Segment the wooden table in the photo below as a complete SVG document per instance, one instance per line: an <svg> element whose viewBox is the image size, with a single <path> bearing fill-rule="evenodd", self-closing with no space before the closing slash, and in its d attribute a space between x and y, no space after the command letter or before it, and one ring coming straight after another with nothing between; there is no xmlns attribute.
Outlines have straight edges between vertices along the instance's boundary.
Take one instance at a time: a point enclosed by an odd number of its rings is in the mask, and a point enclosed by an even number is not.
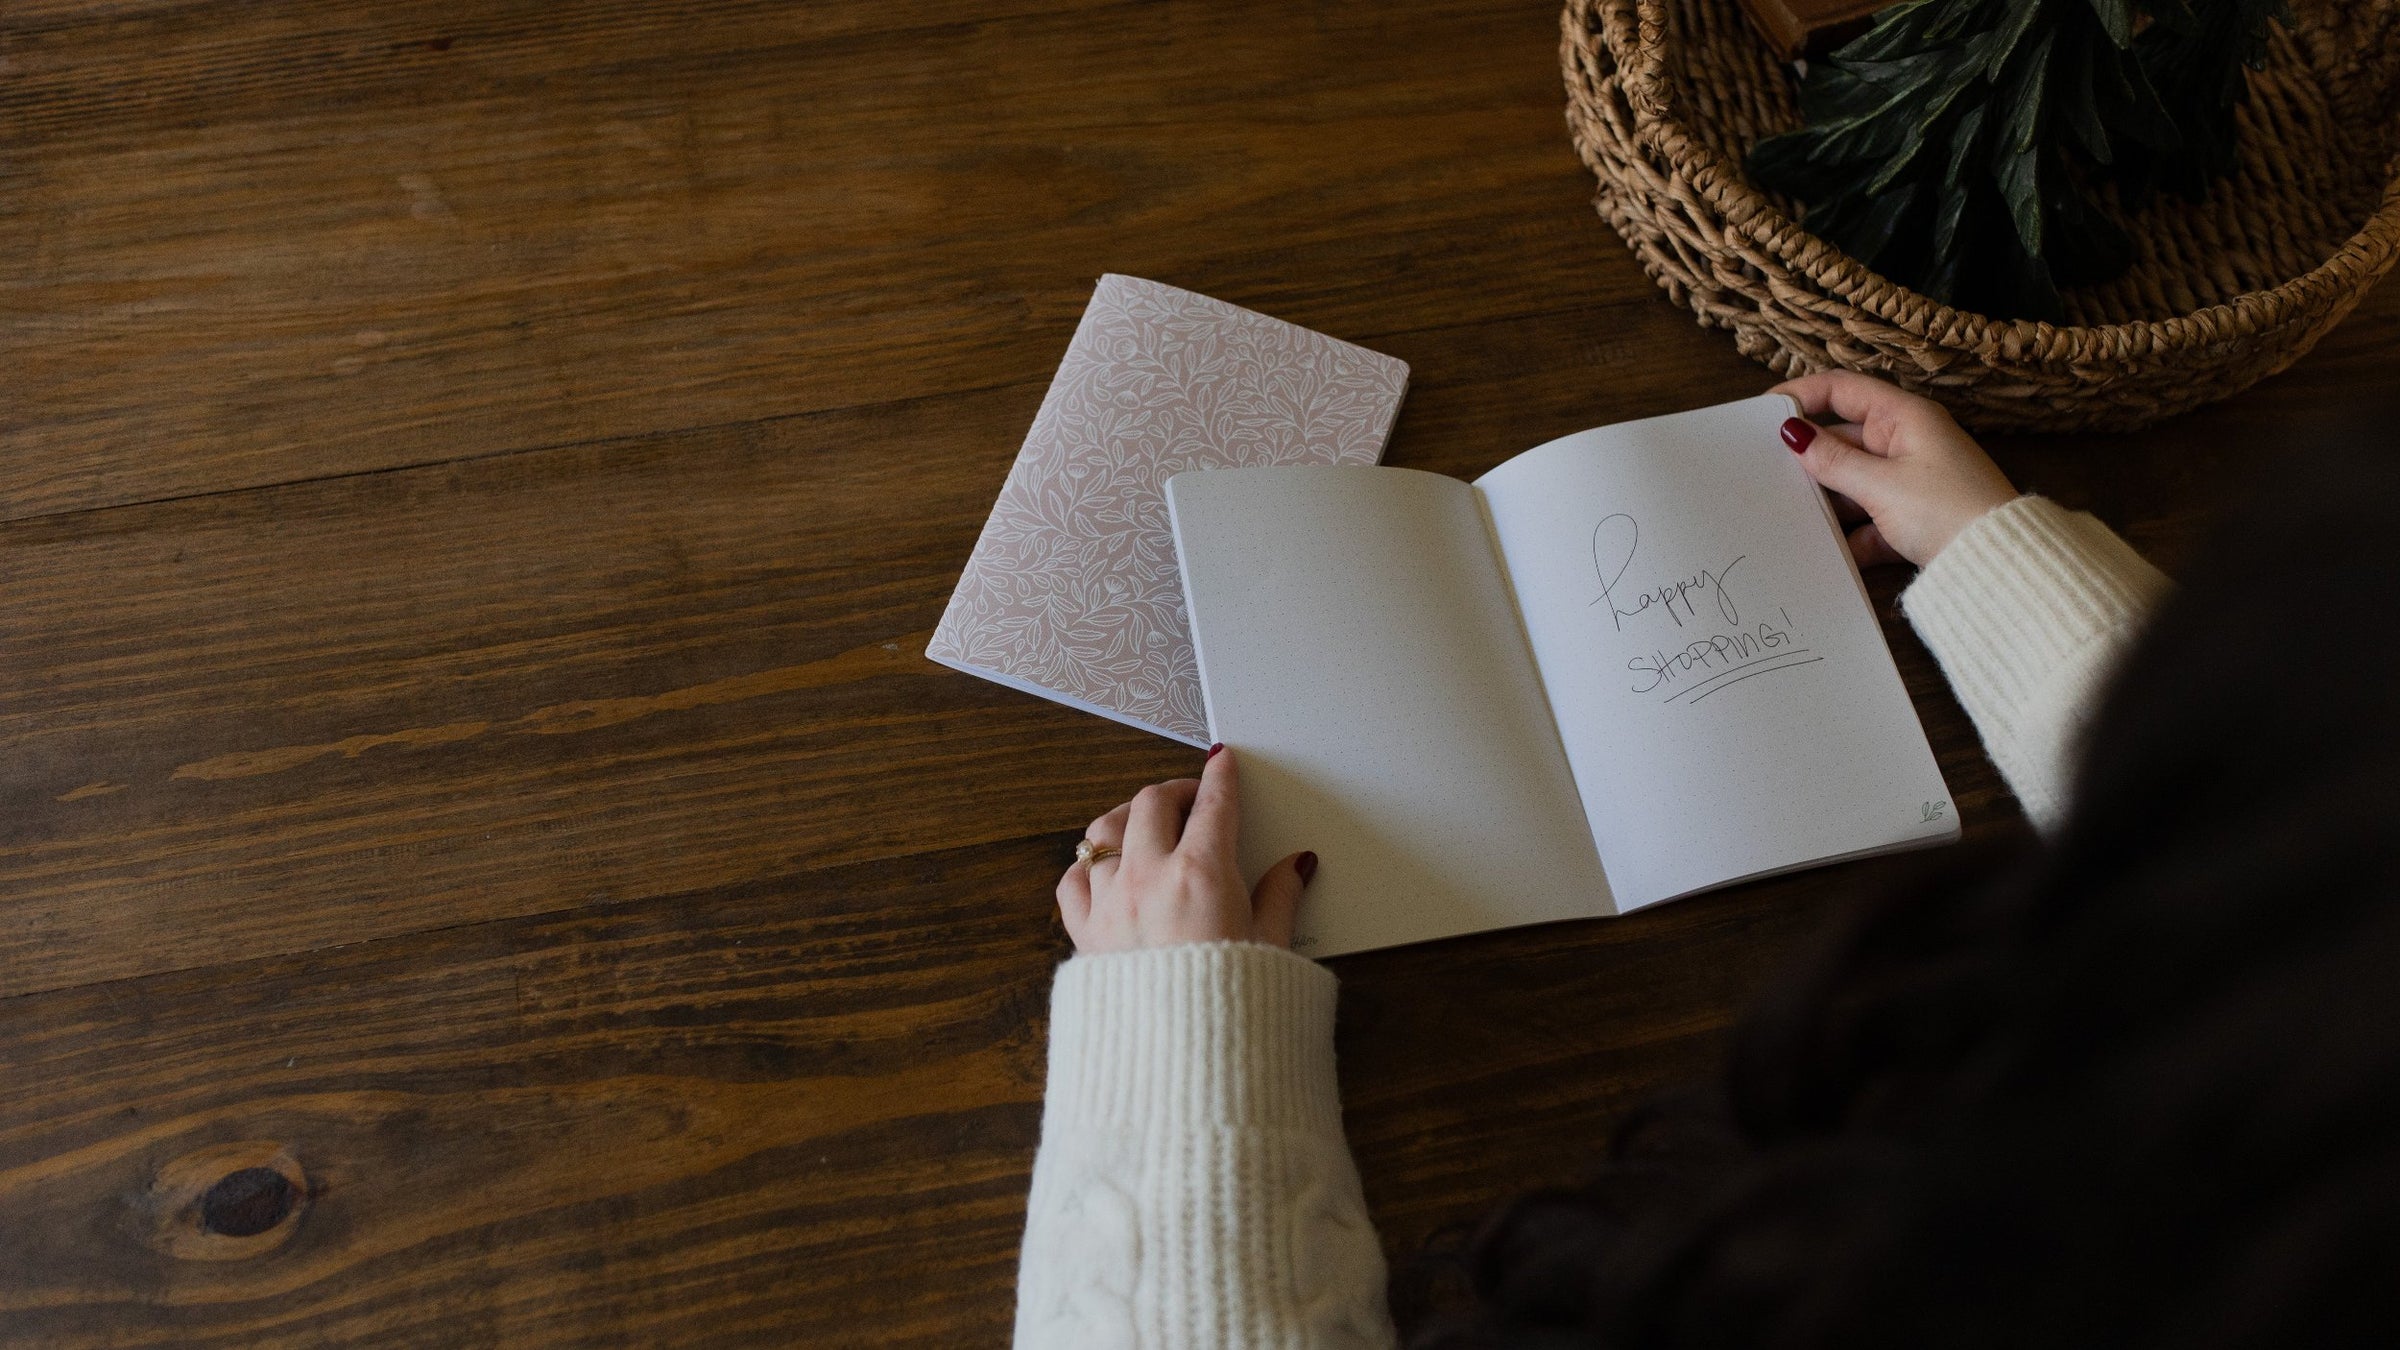
<svg viewBox="0 0 2400 1350"><path fill-rule="evenodd" d="M1000 1345L1039 1110L1046 982L1065 949L1047 894L1084 822L1146 781L1194 770L1191 751L930 665L920 652L1097 273L1113 269L1184 285L1395 354L1417 372L1389 461L1465 475L1565 431L1755 392L1768 377L1660 296L1594 216L1563 129L1550 4L906 3L12 0L0 20L0 1341L11 1344ZM1393 1253L1529 1184L1572 1180L1630 1101L1709 1064L1732 1013L1840 898L1887 882L1888 867L1856 864L1640 914L1343 959L1343 1095L1369 1197ZM2189 555L2227 480L2292 415L2391 376L2400 306L2388 286L2296 369L2230 402L2140 436L1998 444L2020 483L2098 512L2169 566ZM2023 826L1923 649L1887 625L1972 836Z"/></svg>

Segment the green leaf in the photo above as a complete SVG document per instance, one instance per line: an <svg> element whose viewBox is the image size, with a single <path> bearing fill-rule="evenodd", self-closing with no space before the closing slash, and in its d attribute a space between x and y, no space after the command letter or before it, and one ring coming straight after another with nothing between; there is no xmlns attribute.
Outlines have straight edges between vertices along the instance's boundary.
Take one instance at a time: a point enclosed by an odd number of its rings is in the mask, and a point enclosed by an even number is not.
<svg viewBox="0 0 2400 1350"><path fill-rule="evenodd" d="M1988 105L1979 104L1963 113L1953 130L1948 147L1949 161L1945 167L1942 181L1946 187L1962 188L1967 181L1970 167L1979 162L1980 150L1978 142L1985 122Z"/></svg>
<svg viewBox="0 0 2400 1350"><path fill-rule="evenodd" d="M1847 224L1835 242L1859 259L1872 265L1890 250L1900 231L1900 223L1915 204L1919 189L1917 184L1912 183L1873 199L1868 208Z"/></svg>
<svg viewBox="0 0 2400 1350"><path fill-rule="evenodd" d="M2127 48L2133 39L2134 15L2130 0L2090 0L2090 7L2100 22L2111 43L2120 50Z"/></svg>
<svg viewBox="0 0 2400 1350"><path fill-rule="evenodd" d="M2089 45L2070 46L2059 81L2054 85L2053 104L2058 119L2069 131L2086 154L2099 164L2106 165L2113 160L2106 127L2099 114L2093 67L2096 57Z"/></svg>
<svg viewBox="0 0 2400 1350"><path fill-rule="evenodd" d="M2026 34L2043 10L2039 3L2023 3L2015 5L2008 21L1989 35L1984 62L1984 75L1987 80L1997 80L2004 65L2020 48Z"/></svg>
<svg viewBox="0 0 2400 1350"><path fill-rule="evenodd" d="M1915 115L1899 124L1904 132L1900 143L1881 153L1884 157L1883 167L1870 177L1862 190L1870 195L1885 192L1903 177L1918 171L1917 159L1929 143L1938 144L1948 135L1952 108L1962 102L1978 82L1974 66L1963 62L1946 74L1944 86L1928 91ZM1974 110L1979 116L1982 105L1974 104Z"/></svg>
<svg viewBox="0 0 2400 1350"><path fill-rule="evenodd" d="M2039 178L2039 155L2035 149L2028 147L2021 150L2003 150L1994 165L1994 179L2007 206L2015 234L2027 252L2038 257L2044 248L2044 225Z"/></svg>
<svg viewBox="0 0 2400 1350"><path fill-rule="evenodd" d="M1958 22L1972 6L1955 0L1913 0L1880 11L1870 29L1831 54L1832 63L1875 60L1922 51L1949 40L1942 26Z"/></svg>
<svg viewBox="0 0 2400 1350"><path fill-rule="evenodd" d="M1812 158L1819 139L1813 131L1805 129L1765 139L1754 145L1746 159L1746 169L1751 178L1799 200L1812 202L1837 189L1843 177L1837 166L1817 164Z"/></svg>
<svg viewBox="0 0 2400 1350"><path fill-rule="evenodd" d="M1958 249L1959 231L1969 203L1968 193L1962 188L1952 187L1945 191L1936 213L1932 241L1933 254L1939 259L1955 259Z"/></svg>
<svg viewBox="0 0 2400 1350"><path fill-rule="evenodd" d="M1877 103L1875 89L1846 67L1827 63L1812 69L1802 91L1801 111L1812 132L1820 132L1823 127L1869 115Z"/></svg>
<svg viewBox="0 0 2400 1350"><path fill-rule="evenodd" d="M2138 62L2110 61L2096 72L2095 95L2104 121L2123 137L2161 152L2176 150L2182 143L2182 136Z"/></svg>
<svg viewBox="0 0 2400 1350"><path fill-rule="evenodd" d="M2042 124L2043 96L2048 74L2050 53L2057 36L2054 32L2046 35L2029 51L2022 52L2010 64L2010 69L1995 93L1995 101L2005 112L1997 149L2005 154L2025 151L2033 146Z"/></svg>

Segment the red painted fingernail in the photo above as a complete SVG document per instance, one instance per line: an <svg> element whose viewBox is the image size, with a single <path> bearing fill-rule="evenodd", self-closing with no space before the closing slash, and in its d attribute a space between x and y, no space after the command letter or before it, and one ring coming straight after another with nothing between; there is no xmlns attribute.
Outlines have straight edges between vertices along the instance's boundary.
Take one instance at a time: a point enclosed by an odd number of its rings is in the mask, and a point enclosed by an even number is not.
<svg viewBox="0 0 2400 1350"><path fill-rule="evenodd" d="M1312 851L1302 852L1296 861L1295 868L1304 886L1312 880L1318 868L1318 856Z"/></svg>
<svg viewBox="0 0 2400 1350"><path fill-rule="evenodd" d="M1793 417L1785 419L1780 428L1781 439L1794 453L1804 453L1818 433L1818 428L1804 419Z"/></svg>
<svg viewBox="0 0 2400 1350"><path fill-rule="evenodd" d="M1208 759L1212 759L1226 747L1221 743L1214 743L1208 749L1205 757L1204 762Z"/></svg>

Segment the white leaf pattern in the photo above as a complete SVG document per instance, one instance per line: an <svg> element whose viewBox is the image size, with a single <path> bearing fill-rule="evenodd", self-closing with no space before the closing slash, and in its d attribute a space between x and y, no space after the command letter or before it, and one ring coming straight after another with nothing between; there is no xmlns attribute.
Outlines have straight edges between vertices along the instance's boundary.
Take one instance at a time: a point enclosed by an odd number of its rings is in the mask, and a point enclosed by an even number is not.
<svg viewBox="0 0 2400 1350"><path fill-rule="evenodd" d="M1027 682L1194 744L1206 744L1208 732L1164 498L1165 479L1187 469L1307 463L1372 464L1379 459L1407 385L1406 363L1239 307L1159 283L1113 274L1102 277L927 651L934 659Z"/></svg>

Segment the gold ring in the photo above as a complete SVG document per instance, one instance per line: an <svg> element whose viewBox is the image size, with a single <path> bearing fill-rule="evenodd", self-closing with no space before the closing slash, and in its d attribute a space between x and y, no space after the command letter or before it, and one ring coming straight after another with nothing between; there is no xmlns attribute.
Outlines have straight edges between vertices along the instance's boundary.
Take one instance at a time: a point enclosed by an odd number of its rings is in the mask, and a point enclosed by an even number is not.
<svg viewBox="0 0 2400 1350"><path fill-rule="evenodd" d="M1079 842L1075 851L1076 860L1088 866L1092 866L1107 858L1119 856L1122 851L1118 848L1101 844L1087 838Z"/></svg>

